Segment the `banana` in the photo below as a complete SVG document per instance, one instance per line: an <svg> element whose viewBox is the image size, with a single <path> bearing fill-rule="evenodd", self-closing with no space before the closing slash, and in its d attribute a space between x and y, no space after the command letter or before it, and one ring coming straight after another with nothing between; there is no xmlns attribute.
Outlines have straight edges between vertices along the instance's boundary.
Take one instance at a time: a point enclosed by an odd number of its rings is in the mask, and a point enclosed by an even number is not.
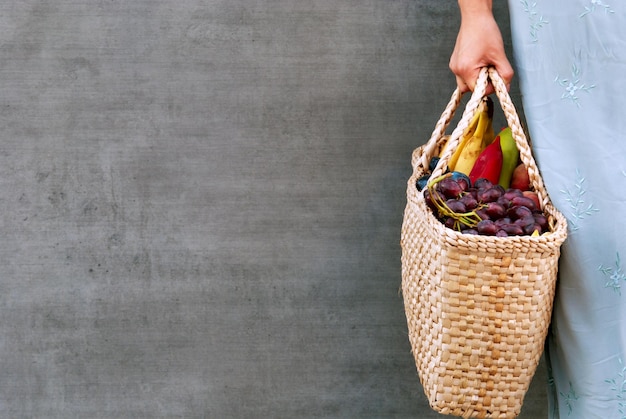
<svg viewBox="0 0 626 419"><path fill-rule="evenodd" d="M486 101L483 101L478 111L479 117L477 126L472 136L462 148L457 149L458 156L454 166L454 171L460 172L469 175L477 158L485 147L485 134L487 131L492 120L489 113Z"/></svg>
<svg viewBox="0 0 626 419"><path fill-rule="evenodd" d="M495 131L493 127L493 120L490 116L483 138L483 148L485 148L492 143L495 139L496 135L495 136Z"/></svg>
<svg viewBox="0 0 626 419"><path fill-rule="evenodd" d="M448 162L448 168L450 171L454 171L457 162L460 154L469 141L473 136L476 130L481 115L481 111L480 106L473 116L468 126L463 133L460 141L455 151L450 158ZM440 156L443 156L446 150L450 143L449 138L448 140L442 149Z"/></svg>
<svg viewBox="0 0 626 419"><path fill-rule="evenodd" d="M444 153L449 145L451 136L449 135L444 135L441 140L443 144L439 146L440 151L438 152L437 157L442 157Z"/></svg>

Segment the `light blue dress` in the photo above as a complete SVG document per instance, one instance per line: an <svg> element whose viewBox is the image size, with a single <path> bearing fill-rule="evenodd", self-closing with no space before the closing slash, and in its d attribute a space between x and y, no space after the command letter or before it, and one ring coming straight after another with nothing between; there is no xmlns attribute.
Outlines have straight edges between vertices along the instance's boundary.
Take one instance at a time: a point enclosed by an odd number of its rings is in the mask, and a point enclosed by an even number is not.
<svg viewBox="0 0 626 419"><path fill-rule="evenodd" d="M528 128L536 159L552 201L569 220L568 238L563 247L552 326L548 338L546 355L549 371L549 418L605 419L626 418L626 0L509 0L514 56L513 62L521 89Z"/></svg>

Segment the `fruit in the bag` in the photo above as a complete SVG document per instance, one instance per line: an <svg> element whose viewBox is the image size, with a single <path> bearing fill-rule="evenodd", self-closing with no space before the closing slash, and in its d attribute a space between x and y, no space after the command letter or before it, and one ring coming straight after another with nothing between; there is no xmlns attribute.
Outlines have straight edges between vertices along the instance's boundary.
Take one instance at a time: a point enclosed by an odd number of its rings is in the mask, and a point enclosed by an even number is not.
<svg viewBox="0 0 626 419"><path fill-rule="evenodd" d="M507 189L484 178L479 178L466 189L462 177L453 177L452 173L447 173L437 178L430 180L424 192L424 199L435 216L447 227L466 234L487 235L501 237L527 235L536 236L550 232L548 218L542 211L537 200L532 199L532 194L537 195L534 191L523 191L512 188Z"/></svg>
<svg viewBox="0 0 626 419"><path fill-rule="evenodd" d="M490 186L486 188L481 188L477 190L477 200L481 203L485 204L498 201L498 199L502 197L505 191L498 185Z"/></svg>
<svg viewBox="0 0 626 419"><path fill-rule="evenodd" d="M495 220L500 219L506 215L507 211L505 207L503 205L496 202L489 202L484 208L485 211L487 215L489 215L490 219Z"/></svg>
<svg viewBox="0 0 626 419"><path fill-rule="evenodd" d="M514 189L518 189L522 191L530 190L530 180L527 169L523 163L519 163L521 164L517 165L512 174L510 185L510 187Z"/></svg>
<svg viewBox="0 0 626 419"><path fill-rule="evenodd" d="M530 209L522 205L511 206L507 211L507 216L513 220L523 219L524 218L528 217L532 217L533 211Z"/></svg>
<svg viewBox="0 0 626 419"><path fill-rule="evenodd" d="M523 235L525 234L523 229L521 226L511 223L507 223L509 224L504 224L501 226L501 230L505 232L508 236L516 236Z"/></svg>
<svg viewBox="0 0 626 419"><path fill-rule="evenodd" d="M483 149L476 160L469 174L470 181L474 183L477 179L482 178L489 180L493 184L498 184L502 167L503 159L503 155L500 143L500 137L498 136L493 142Z"/></svg>
<svg viewBox="0 0 626 419"><path fill-rule="evenodd" d="M463 202L459 200L455 199L448 199L446 202L447 207L452 211L456 213L463 213L467 212L467 209Z"/></svg>
<svg viewBox="0 0 626 419"><path fill-rule="evenodd" d="M419 191L423 190L427 185L428 182L430 178L430 174L428 174L421 176L416 182L416 186L418 190Z"/></svg>
<svg viewBox="0 0 626 419"><path fill-rule="evenodd" d="M454 153L448 162L448 170L455 171L469 175L472 168L482 150L494 139L488 135L485 135L488 131L490 125L491 117L489 111L489 102L492 102L490 98L486 96L479 106L468 128L464 133L458 146ZM470 129L475 121L476 125L475 129Z"/></svg>
<svg viewBox="0 0 626 419"><path fill-rule="evenodd" d="M416 182L416 186L418 190L418 191L422 191L426 186L430 178L432 171L434 171L438 163L440 158L436 156L430 159L427 173L423 174Z"/></svg>
<svg viewBox="0 0 626 419"><path fill-rule="evenodd" d="M518 165L519 157L519 151L518 149L510 127L506 127L498 133L502 155L502 165L499 179L497 183L506 189L510 187L511 179L513 172Z"/></svg>
<svg viewBox="0 0 626 419"><path fill-rule="evenodd" d="M513 206L520 206L520 205L528 208L534 211L535 210L539 208L539 205L536 203L537 202L529 197L523 195L523 196L519 197L515 197L509 202Z"/></svg>
<svg viewBox="0 0 626 419"><path fill-rule="evenodd" d="M475 212L478 217L482 220L486 220L490 219L490 217L487 213L484 207L482 205L476 209Z"/></svg>
<svg viewBox="0 0 626 419"><path fill-rule="evenodd" d="M496 235L496 234L500 229L492 220L488 219L484 220L482 220L476 225L476 229L480 235Z"/></svg>
<svg viewBox="0 0 626 419"><path fill-rule="evenodd" d="M470 211L476 209L479 205L478 201L474 195L470 193L465 194L459 198L459 201L463 203L466 209Z"/></svg>
<svg viewBox="0 0 626 419"><path fill-rule="evenodd" d="M536 208L540 208L541 206L537 193L534 191L527 190L522 192L524 196L530 199L535 203L536 207Z"/></svg>
<svg viewBox="0 0 626 419"><path fill-rule="evenodd" d="M493 100L487 95L483 100L487 109L487 115L489 118L489 123L485 132L485 146L487 146L497 137L493 129L493 115L494 107Z"/></svg>
<svg viewBox="0 0 626 419"><path fill-rule="evenodd" d="M518 196L523 196L523 191L519 190L520 189L508 188L505 192L503 196L505 198L509 200L509 201Z"/></svg>
<svg viewBox="0 0 626 419"><path fill-rule="evenodd" d="M483 142L484 148L490 144L494 141L496 137L495 132L493 126L493 112L494 114L493 106L493 102L489 97L486 102L487 106L488 122L483 138Z"/></svg>
<svg viewBox="0 0 626 419"><path fill-rule="evenodd" d="M543 231L547 231L549 227L548 220L546 216L544 214L535 212L533 215L535 222L542 230Z"/></svg>
<svg viewBox="0 0 626 419"><path fill-rule="evenodd" d="M473 116L468 126L462 134L458 144L457 149L453 152L448 161L448 168L450 171L454 171L456 163L457 162L461 152L467 143L473 136L475 132L478 125L479 120L481 116L481 111L479 107ZM439 156L443 156L451 145L451 138L448 138Z"/></svg>
<svg viewBox="0 0 626 419"><path fill-rule="evenodd" d="M486 112L482 111L479 120L479 124L473 136L467 141L463 147L458 149L458 156L454 166L454 171L456 171L469 175L478 157L484 148L483 145L483 137L487 122L488 124Z"/></svg>
<svg viewBox="0 0 626 419"><path fill-rule="evenodd" d="M454 171L449 173L451 173L450 179L454 180L461 186L464 191L468 190L471 184L471 180L470 179L466 174L459 172Z"/></svg>
<svg viewBox="0 0 626 419"><path fill-rule="evenodd" d="M478 189L487 189L492 187L494 185L488 179L484 178L480 178L473 182L473 186Z"/></svg>
<svg viewBox="0 0 626 419"><path fill-rule="evenodd" d="M448 146L451 136L449 135L444 135L441 140L442 144L439 149L439 153L438 153L437 157L441 157Z"/></svg>
<svg viewBox="0 0 626 419"><path fill-rule="evenodd" d="M457 198L463 193L463 189L460 184L449 177L447 177L439 182L438 186L439 186L438 190L445 196L448 198Z"/></svg>
<svg viewBox="0 0 626 419"><path fill-rule="evenodd" d="M431 172L434 171L440 159L440 157L436 156L434 157L432 157L429 162L429 166L428 170Z"/></svg>

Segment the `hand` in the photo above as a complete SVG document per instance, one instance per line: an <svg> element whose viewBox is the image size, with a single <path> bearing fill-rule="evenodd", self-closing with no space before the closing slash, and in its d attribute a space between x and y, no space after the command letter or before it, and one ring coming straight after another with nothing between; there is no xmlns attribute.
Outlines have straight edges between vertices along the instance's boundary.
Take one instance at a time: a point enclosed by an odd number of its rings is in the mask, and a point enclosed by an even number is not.
<svg viewBox="0 0 626 419"><path fill-rule="evenodd" d="M488 66L494 66L509 90L514 73L513 69L506 56L502 36L491 10L491 1L482 2L474 0L465 1L460 0L458 5L461 9L461 23L454 50L451 56L449 67L456 77L458 87L462 93L474 90L476 80L481 68ZM494 92L493 87L490 83L487 87L486 96Z"/></svg>

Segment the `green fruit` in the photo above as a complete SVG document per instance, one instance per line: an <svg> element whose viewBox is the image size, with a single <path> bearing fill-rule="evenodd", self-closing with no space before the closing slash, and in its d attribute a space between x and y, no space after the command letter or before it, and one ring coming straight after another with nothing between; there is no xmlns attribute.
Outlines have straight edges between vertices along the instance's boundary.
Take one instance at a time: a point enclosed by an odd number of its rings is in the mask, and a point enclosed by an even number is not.
<svg viewBox="0 0 626 419"><path fill-rule="evenodd" d="M506 127L499 133L502 156L502 166L498 182L502 186L506 189L510 187L512 177L515 169L518 164L519 156L519 151L518 149L510 127Z"/></svg>

